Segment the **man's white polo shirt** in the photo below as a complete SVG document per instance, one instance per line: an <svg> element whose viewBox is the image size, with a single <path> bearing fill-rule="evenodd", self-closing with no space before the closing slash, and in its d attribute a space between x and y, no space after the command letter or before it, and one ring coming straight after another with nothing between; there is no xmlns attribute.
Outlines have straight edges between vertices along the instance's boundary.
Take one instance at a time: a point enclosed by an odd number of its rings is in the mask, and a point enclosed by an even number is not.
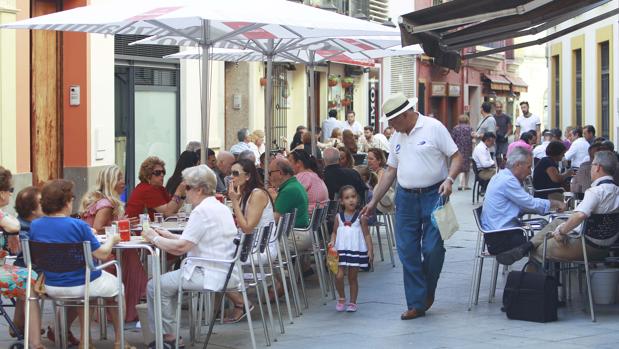
<svg viewBox="0 0 619 349"><path fill-rule="evenodd" d="M390 153L387 163L390 167L397 168L397 178L399 185L407 189L428 187L444 180L448 175L448 159L459 150L453 140L449 132L440 121L420 114L414 127L408 135L397 132L390 138Z"/></svg>

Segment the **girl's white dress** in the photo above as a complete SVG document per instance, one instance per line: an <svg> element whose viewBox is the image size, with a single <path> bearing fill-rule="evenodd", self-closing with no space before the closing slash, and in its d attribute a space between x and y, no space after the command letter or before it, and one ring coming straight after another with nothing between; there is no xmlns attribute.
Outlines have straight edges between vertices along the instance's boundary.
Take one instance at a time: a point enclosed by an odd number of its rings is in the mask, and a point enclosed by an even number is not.
<svg viewBox="0 0 619 349"><path fill-rule="evenodd" d="M349 216L341 212L337 215L338 223L338 228L336 234L335 248L338 252L340 266L350 266L354 267L367 268L369 260L368 255L368 250L361 227L359 211L357 211L353 216Z"/></svg>

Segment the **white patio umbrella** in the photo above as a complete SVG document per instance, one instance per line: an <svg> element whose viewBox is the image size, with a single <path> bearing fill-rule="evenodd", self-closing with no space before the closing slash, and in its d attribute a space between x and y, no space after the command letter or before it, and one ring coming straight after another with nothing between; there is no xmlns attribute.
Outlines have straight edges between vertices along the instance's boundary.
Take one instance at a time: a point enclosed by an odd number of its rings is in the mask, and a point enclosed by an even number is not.
<svg viewBox="0 0 619 349"><path fill-rule="evenodd" d="M261 48L275 52L287 47L297 45L306 38L335 37L359 35L372 36L391 36L399 39L399 31L377 24L284 0L146 0L119 1L115 0L33 18L3 25L0 28L53 30L111 34L127 34L166 37L166 44L181 45L186 41L207 51L214 46L238 47L250 40L266 40L271 43ZM205 162L209 131L209 96L207 83L209 79L209 60L202 60L202 79L204 87L201 92L202 100L202 161ZM281 41L275 42L281 39L291 39L285 42Z"/></svg>
<svg viewBox="0 0 619 349"><path fill-rule="evenodd" d="M343 51L342 47L333 47L333 41L348 40L349 44L353 39L340 38L309 46L304 48L281 52L272 58L273 62L287 62L304 64L309 68L310 84L309 90L310 100L310 126L312 130L316 130L315 120L316 114L314 99L314 89L315 81L314 72L315 66L328 61L338 63L374 66L374 59L396 56L409 55L417 55L424 52L419 45L415 45L403 48L398 45L388 49L373 49L364 51L352 52ZM245 61L255 61L262 62L267 60L267 56L260 52L249 49L222 49L214 48L208 58L215 61L230 61L234 62ZM200 49L192 49L163 57L173 59L199 59L203 57ZM386 40L377 45L376 40L368 39L368 44L372 47L394 45L395 41ZM312 136L312 152L315 156L316 140ZM155 44L151 38L139 41L139 43L146 43ZM329 49L320 49L330 42ZM269 119L266 112L265 117ZM267 75L267 79L272 78Z"/></svg>
<svg viewBox="0 0 619 349"><path fill-rule="evenodd" d="M255 37L244 39L230 39L225 41L230 45L253 51L257 53L245 55L238 59L257 61L266 61L267 65L266 74L267 79L265 111L265 132L266 138L265 151L270 155L271 143L272 113L272 99L273 93L272 78L273 62L276 61L275 57L286 58L294 62L305 63L311 67L310 90L310 100L314 101L313 90L313 66L321 61L316 61L315 52L319 49L329 53L322 58L325 62L329 56L354 52L371 51L394 47L400 44L399 37L379 35L371 36L336 36L332 33L322 38L296 39L278 39ZM131 44L168 45L191 46L198 46L198 40L180 36L171 35L150 37ZM316 130L315 119L316 112L314 103L310 103L312 129ZM202 53L207 52L209 54L195 57L217 57L211 54L210 48L202 48ZM268 170L265 174L265 186L268 185ZM265 165L268 169L269 156L265 156ZM202 59L202 66L210 59ZM312 140L313 145L312 149L315 149L315 140ZM363 56L358 59L368 59L369 57Z"/></svg>

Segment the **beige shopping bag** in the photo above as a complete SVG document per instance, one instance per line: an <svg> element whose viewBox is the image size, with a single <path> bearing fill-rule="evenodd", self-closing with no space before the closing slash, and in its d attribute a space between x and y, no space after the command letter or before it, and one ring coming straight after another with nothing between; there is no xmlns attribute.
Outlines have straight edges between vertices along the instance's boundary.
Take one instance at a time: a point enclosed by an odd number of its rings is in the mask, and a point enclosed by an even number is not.
<svg viewBox="0 0 619 349"><path fill-rule="evenodd" d="M450 202L445 202L445 198L441 196L438 201L437 205L432 213L432 222L438 229L443 240L448 240L459 228L458 222L452 206Z"/></svg>

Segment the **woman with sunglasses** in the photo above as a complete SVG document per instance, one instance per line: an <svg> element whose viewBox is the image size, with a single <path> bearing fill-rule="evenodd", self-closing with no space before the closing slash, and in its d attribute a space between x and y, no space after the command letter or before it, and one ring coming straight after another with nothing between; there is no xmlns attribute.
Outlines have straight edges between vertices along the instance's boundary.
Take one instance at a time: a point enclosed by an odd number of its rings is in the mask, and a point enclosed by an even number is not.
<svg viewBox="0 0 619 349"><path fill-rule="evenodd" d="M238 228L245 234L251 234L256 228L260 228L274 222L273 204L268 193L264 188L261 180L258 174L254 163L248 160L239 160L232 165L231 171L232 177L232 182L229 188L228 195L232 202L234 214L236 218ZM244 309L243 299L240 293L233 292L228 294L234 305L233 312L223 321L227 323L235 323L243 319L246 315ZM276 255L275 244L271 244L269 247L271 255ZM265 260L267 256L261 256L261 260Z"/></svg>
<svg viewBox="0 0 619 349"><path fill-rule="evenodd" d="M152 156L145 159L141 165L139 173L139 178L140 182L134 189L126 205L126 215L129 217L136 217L140 214L144 213L148 213L152 221L155 212L161 213L166 217L176 214L182 205L185 198L185 185L179 185L172 196L167 192L164 186L165 170L165 163L157 157Z"/></svg>

